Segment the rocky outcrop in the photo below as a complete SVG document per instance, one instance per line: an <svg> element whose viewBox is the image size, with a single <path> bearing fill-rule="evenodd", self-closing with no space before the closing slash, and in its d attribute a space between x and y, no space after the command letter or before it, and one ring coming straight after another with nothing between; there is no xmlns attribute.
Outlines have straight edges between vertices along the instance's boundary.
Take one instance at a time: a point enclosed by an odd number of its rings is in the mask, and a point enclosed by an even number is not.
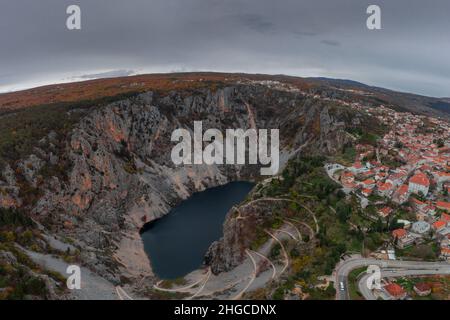
<svg viewBox="0 0 450 320"><path fill-rule="evenodd" d="M18 169L27 182L32 186L35 187L37 186L37 174L41 169L44 165L44 161L40 159L40 158L33 154L32 153L29 157L19 162L17 166Z"/></svg>
<svg viewBox="0 0 450 320"><path fill-rule="evenodd" d="M20 189L17 185L15 174L9 164L5 164L5 165L0 175L0 207L9 209L10 208L16 208L21 206L22 202L19 196Z"/></svg>
<svg viewBox="0 0 450 320"><path fill-rule="evenodd" d="M237 84L220 88L173 92L167 95L149 92L90 111L71 132L62 155L55 152L32 155L18 165L25 180L32 186L37 186L38 173L46 165L55 165L62 158L70 159L71 166L64 177L52 176L44 178L44 182L39 185L41 196L31 209L36 218L47 224L57 233L72 237L82 250L82 258L90 267L109 280L119 282L120 276L137 277L151 275L151 270L138 233L143 224L163 216L175 205L195 192L236 180L259 180L259 169L256 165L238 166L217 165L211 166L203 165L175 166L170 159L171 150L174 145L170 140L172 131L179 128L193 129L193 121L203 120L203 129L216 128L223 132L229 128L279 128L282 158L286 160L300 150L331 154L338 151L349 139L344 130L346 125L340 115L347 110L310 97L297 90L280 90L257 84ZM216 272L228 270L240 262L242 242L239 238L246 226L228 218L224 228L224 239L209 250L207 261L214 262ZM5 186L14 187L16 182L10 168L5 168L2 174ZM40 142L49 145L57 138L52 134ZM7 201L0 193L0 201Z"/></svg>

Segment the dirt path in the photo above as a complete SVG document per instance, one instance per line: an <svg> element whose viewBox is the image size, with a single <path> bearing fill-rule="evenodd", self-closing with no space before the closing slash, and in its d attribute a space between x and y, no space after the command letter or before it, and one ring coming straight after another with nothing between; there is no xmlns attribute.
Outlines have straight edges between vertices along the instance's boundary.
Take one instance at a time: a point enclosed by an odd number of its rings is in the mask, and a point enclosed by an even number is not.
<svg viewBox="0 0 450 320"><path fill-rule="evenodd" d="M119 297L120 300L135 300L129 296L122 287L118 286L116 288L116 292Z"/></svg>
<svg viewBox="0 0 450 320"><path fill-rule="evenodd" d="M265 197L267 198L262 198L253 200L241 206L242 207L246 207L253 204L258 202L269 201L283 201L295 203L305 209L312 217L314 221L316 228L316 234L318 234L320 230L319 227L317 219L314 212L308 208L308 207L301 203L297 201L291 199L283 198L277 198Z"/></svg>
<svg viewBox="0 0 450 320"><path fill-rule="evenodd" d="M69 298L76 300L115 300L120 299L116 288L112 283L90 271L90 270L81 266L81 289L70 290ZM69 264L59 259L52 256L34 252L22 248L23 251L37 264L44 268L57 272L66 277L70 276L66 272L66 271Z"/></svg>
<svg viewBox="0 0 450 320"><path fill-rule="evenodd" d="M272 270L272 274L271 278L272 280L276 278L277 273L275 265L272 262L272 261L262 254L256 251L254 251L249 249L249 251L259 256L263 259L267 261L271 266Z"/></svg>
<svg viewBox="0 0 450 320"><path fill-rule="evenodd" d="M280 240L271 233L269 231L265 230L265 232L277 242L280 246L282 250L284 256L285 262L283 267L281 271L280 270L280 275L283 274L289 265L290 261L289 256L284 246Z"/></svg>
<svg viewBox="0 0 450 320"><path fill-rule="evenodd" d="M303 239L301 233L297 227L292 223L288 221L285 220L284 222L289 225L293 227L296 231L298 236L298 241L300 242L304 241L301 239Z"/></svg>
<svg viewBox="0 0 450 320"><path fill-rule="evenodd" d="M234 297L230 300L239 300L247 290L252 284L256 277L257 271L257 267L256 262L252 255L250 253L248 249L246 249L246 253L249 257L253 265L254 270L253 271L251 275L250 279L246 286Z"/></svg>
<svg viewBox="0 0 450 320"><path fill-rule="evenodd" d="M211 268L209 268L208 271L207 276L206 276L204 281L202 285L196 293L187 299L190 300L194 298L200 294L202 292L211 276L212 272Z"/></svg>
<svg viewBox="0 0 450 320"><path fill-rule="evenodd" d="M205 277L200 278L199 280L187 286L179 288L173 288L175 289L170 288L166 288L160 287L160 284L165 280L162 280L157 283L153 286L154 288L160 291L169 292L187 292L185 291L193 288L209 277L211 273L211 269L209 268L208 272L205 276Z"/></svg>
<svg viewBox="0 0 450 320"><path fill-rule="evenodd" d="M307 228L310 232L310 237L312 240L315 236L315 233L311 226L304 222L296 219L291 218L287 218L288 220L301 224Z"/></svg>

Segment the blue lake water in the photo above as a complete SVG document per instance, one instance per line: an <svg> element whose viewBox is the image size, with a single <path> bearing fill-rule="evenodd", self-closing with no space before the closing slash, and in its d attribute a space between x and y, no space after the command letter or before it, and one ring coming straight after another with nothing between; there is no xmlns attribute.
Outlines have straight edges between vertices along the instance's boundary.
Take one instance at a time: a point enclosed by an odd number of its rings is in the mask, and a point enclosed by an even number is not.
<svg viewBox="0 0 450 320"><path fill-rule="evenodd" d="M195 194L170 211L169 214L160 219L146 225L142 235L145 251L149 255L153 270L157 276L163 279L174 279L185 275L202 266L203 259L208 247L222 236L224 222L226 214L232 206L243 201L255 184L245 182L232 182L222 186L209 189Z"/></svg>

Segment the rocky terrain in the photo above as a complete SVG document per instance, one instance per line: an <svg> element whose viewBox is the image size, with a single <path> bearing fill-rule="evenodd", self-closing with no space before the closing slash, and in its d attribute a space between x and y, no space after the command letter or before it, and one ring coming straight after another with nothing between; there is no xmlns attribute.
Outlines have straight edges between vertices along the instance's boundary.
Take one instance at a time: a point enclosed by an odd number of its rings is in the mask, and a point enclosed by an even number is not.
<svg viewBox="0 0 450 320"><path fill-rule="evenodd" d="M71 242L79 251L79 261L97 274L115 284L136 283L146 277L153 278L150 264L144 252L139 232L143 225L166 214L174 206L195 192L236 180L260 181L259 169L256 165L210 166L203 165L175 166L169 157L174 143L170 141L172 131L178 128L192 130L194 120L203 121L203 129L216 128L223 132L228 128L280 128L280 157L284 164L299 153L333 155L355 139L346 131L351 128L377 127L372 119L335 101L323 98L313 89L287 81L232 78L225 80L179 87L179 79L173 80L175 90L150 90L115 99L100 105L78 106L69 110L65 114L77 118L63 131L48 129L28 153L15 160L2 159L0 180L0 207L24 210L36 222L43 225L45 233ZM252 216L252 225L234 218L230 211L225 223L223 240L212 245L206 258L214 273L227 271L238 265L245 257L244 249L252 242L252 230L259 222L263 223L267 213L249 206L243 214ZM5 122L13 111L9 108L1 120Z"/></svg>

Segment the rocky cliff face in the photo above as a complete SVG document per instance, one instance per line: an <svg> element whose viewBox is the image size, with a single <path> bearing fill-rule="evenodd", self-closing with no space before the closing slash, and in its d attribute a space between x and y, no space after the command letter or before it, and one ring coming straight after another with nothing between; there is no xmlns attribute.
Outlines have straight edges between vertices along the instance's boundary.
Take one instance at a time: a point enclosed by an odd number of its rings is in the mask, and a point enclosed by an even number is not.
<svg viewBox="0 0 450 320"><path fill-rule="evenodd" d="M22 177L29 185L38 186L41 191L39 199L29 207L35 218L46 224L55 232L73 238L81 250L83 260L92 268L108 279L118 282L120 276L139 277L152 274L138 233L143 224L164 215L175 205L195 192L234 180L259 180L260 176L256 166L201 165L175 166L170 159L171 149L176 144L170 141L172 131L178 128L193 129L194 120L203 121L203 129L216 128L223 132L229 128L280 128L281 157L284 162L299 151L332 154L340 150L351 139L345 132L345 127L362 121L358 114L343 107L311 97L295 89L269 87L262 84L236 84L218 88L176 91L165 95L148 92L89 111L70 133L61 154L34 154L18 163ZM238 264L242 256L240 234L247 226L228 218L224 227L224 238L210 249L207 261L214 264L215 272L227 270ZM0 195L0 206L20 206L22 202L16 176L10 166L6 166L2 173L3 191ZM41 181L40 170L50 163L56 163L62 158L68 159L71 165L64 177L50 176ZM40 142L50 146L56 137L51 133Z"/></svg>

